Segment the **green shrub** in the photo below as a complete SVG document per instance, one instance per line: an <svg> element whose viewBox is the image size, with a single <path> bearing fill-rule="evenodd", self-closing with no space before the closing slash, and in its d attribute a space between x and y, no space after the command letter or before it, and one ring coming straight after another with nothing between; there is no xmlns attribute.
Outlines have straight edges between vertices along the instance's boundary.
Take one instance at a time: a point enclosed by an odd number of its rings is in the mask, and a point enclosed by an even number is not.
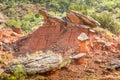
<svg viewBox="0 0 120 80"><path fill-rule="evenodd" d="M31 14L26 14L21 21L20 19L18 20L12 19L8 20L7 25L8 27L9 25L9 27L14 25L15 27L20 28L22 29L24 33L28 33L33 31L33 30L37 28L35 27L39 27L41 24L42 26L43 18L40 14L36 13L29 13Z"/></svg>
<svg viewBox="0 0 120 80"><path fill-rule="evenodd" d="M84 14L87 14L87 10L86 10L84 5L74 4L72 4L69 8L69 10L74 10L80 12Z"/></svg>
<svg viewBox="0 0 120 80"><path fill-rule="evenodd" d="M103 27L105 29L107 29L113 33L116 34L120 32L120 22L116 20L114 16L109 12L104 12L100 13L96 13L89 15L91 16L96 20L99 22L100 22L102 28Z"/></svg>
<svg viewBox="0 0 120 80"><path fill-rule="evenodd" d="M38 75L40 76L36 76L35 80L50 80L50 79L44 76Z"/></svg>
<svg viewBox="0 0 120 80"><path fill-rule="evenodd" d="M9 76L8 74L4 73L3 72L0 76L0 80L8 80Z"/></svg>
<svg viewBox="0 0 120 80"><path fill-rule="evenodd" d="M16 27L20 28L22 24L20 20L8 20L7 25L7 26L11 26L14 25Z"/></svg>
<svg viewBox="0 0 120 80"><path fill-rule="evenodd" d="M12 72L14 73L10 75L8 80L25 80L27 76L27 75L24 71L22 67L22 65L18 65L18 68L14 71Z"/></svg>

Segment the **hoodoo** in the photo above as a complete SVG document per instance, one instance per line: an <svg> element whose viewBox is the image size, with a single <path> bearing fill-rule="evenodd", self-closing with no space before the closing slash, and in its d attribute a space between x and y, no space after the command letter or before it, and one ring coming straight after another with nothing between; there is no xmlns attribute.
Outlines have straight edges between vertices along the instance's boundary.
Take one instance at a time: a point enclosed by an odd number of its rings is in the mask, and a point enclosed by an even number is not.
<svg viewBox="0 0 120 80"><path fill-rule="evenodd" d="M40 10L39 12L44 18L44 22L42 26L41 26L35 31L29 35L25 37L24 38L17 41L15 45L17 45L17 51L15 53L21 54L24 53L29 52L31 53L36 51L43 50L41 51L50 50L55 51L63 53L69 49L72 48L76 48L80 45L77 42L77 38L83 31L89 38L90 34L90 29L94 27L96 27L100 25L98 22L91 18L89 18L86 16L77 12L73 11L68 11L66 17L65 16L63 20L63 18L59 18L51 15L44 11ZM80 22L75 22L78 21Z"/></svg>

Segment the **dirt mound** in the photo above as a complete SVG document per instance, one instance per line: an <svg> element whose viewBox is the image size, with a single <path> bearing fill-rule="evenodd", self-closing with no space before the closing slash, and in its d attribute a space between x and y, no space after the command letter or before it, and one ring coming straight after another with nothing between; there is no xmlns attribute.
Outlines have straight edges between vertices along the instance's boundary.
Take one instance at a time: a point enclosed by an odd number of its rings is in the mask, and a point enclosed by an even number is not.
<svg viewBox="0 0 120 80"><path fill-rule="evenodd" d="M26 40L21 40L17 41L18 52L16 53L22 53L31 52L29 53L41 50L45 51L46 50L51 50L59 52L64 52L71 48L77 48L79 46L77 42L78 41L77 38L82 32L86 33L90 38L91 41L92 39L93 38L89 36L94 35L96 34L92 31L91 32L91 27L95 27L101 25L98 22L93 19L89 18L88 17L73 11L69 11L67 12L67 16L62 19L61 19L57 17L52 16L44 11L40 11L40 13L44 18L44 24L31 34L27 36ZM78 20L77 21L77 22L74 21ZM22 42L24 43L21 43Z"/></svg>

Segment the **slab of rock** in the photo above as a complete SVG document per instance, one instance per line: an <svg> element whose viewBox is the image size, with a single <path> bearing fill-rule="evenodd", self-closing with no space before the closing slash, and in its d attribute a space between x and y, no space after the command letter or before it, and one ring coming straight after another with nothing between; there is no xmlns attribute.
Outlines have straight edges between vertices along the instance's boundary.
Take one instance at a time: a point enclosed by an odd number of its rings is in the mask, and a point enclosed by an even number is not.
<svg viewBox="0 0 120 80"><path fill-rule="evenodd" d="M21 68L27 73L32 73L30 72L38 73L42 73L50 71L54 71L61 68L62 67L64 67L72 62L70 61L74 59L79 59L85 56L87 54L83 53L79 54L74 56L72 56L67 59L63 59L61 55L56 54L48 52L46 53L36 52L38 53L34 54L23 56L17 58L16 61L13 61L11 62L9 67L5 69L5 72L12 72L20 68Z"/></svg>
<svg viewBox="0 0 120 80"><path fill-rule="evenodd" d="M75 11L68 11L67 14L66 18L68 22L70 22L76 24L84 24L89 26L92 27L100 26L100 23L95 20L92 18L79 13Z"/></svg>
<svg viewBox="0 0 120 80"><path fill-rule="evenodd" d="M55 70L57 67L58 69L63 60L61 56L57 54L44 53L42 54L31 55L20 57L18 58L17 61L14 62L14 61L9 65L11 66L7 68L6 67L5 72L11 72L16 70L20 68L22 68L25 72L29 73L33 72L38 73L43 73L48 71Z"/></svg>
<svg viewBox="0 0 120 80"><path fill-rule="evenodd" d="M95 73L95 69L87 69L86 72L91 73Z"/></svg>
<svg viewBox="0 0 120 80"><path fill-rule="evenodd" d="M111 69L116 69L120 68L120 60L115 60L113 61L109 64L108 69L113 70Z"/></svg>
<svg viewBox="0 0 120 80"><path fill-rule="evenodd" d="M97 59L96 58L95 63L99 63L98 64L102 62L102 60L101 59Z"/></svg>

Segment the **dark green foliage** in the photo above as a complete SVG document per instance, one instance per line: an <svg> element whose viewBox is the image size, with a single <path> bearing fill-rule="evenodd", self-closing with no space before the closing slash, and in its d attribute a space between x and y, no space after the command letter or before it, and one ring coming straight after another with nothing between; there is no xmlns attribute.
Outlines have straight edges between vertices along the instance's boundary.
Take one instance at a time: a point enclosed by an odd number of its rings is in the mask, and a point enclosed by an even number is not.
<svg viewBox="0 0 120 80"><path fill-rule="evenodd" d="M118 33L120 30L119 26L120 22L120 21L116 21L115 19L115 17L116 17L120 16L120 0L0 0L0 11L7 15L9 18L8 24L6 25L15 25L17 27L23 28L21 29L24 30L25 33L31 32L32 30L32 28L34 28L40 24L42 23L42 17L37 13L39 9L44 9L51 13L55 15L60 15L60 16L68 10L73 10L77 11L86 15L89 15L93 17L100 22L103 28L106 28L114 33ZM108 13L103 15L104 10L105 12L107 11ZM102 17L101 15L102 13ZM114 18L112 17L114 16ZM31 18L28 18L29 17ZM38 21L39 20L41 21ZM116 26L118 27L115 27Z"/></svg>
<svg viewBox="0 0 120 80"><path fill-rule="evenodd" d="M92 14L91 16L99 22L101 23L101 27L102 27L109 30L110 31L115 34L119 33L120 31L120 24L119 20L116 19L111 13L107 12L104 12L100 13Z"/></svg>
<svg viewBox="0 0 120 80"><path fill-rule="evenodd" d="M28 33L34 30L34 28L38 27L42 24L43 18L43 17L38 14L34 14L36 13L32 14L27 14L24 16L22 20L17 20L11 19L13 20L8 20L7 26L11 26L14 25L16 27L20 28L25 32L23 33Z"/></svg>
<svg viewBox="0 0 120 80"><path fill-rule="evenodd" d="M25 80L25 79L27 76L25 72L23 70L21 65L19 65L17 70L12 73L14 74L10 76L9 80Z"/></svg>
<svg viewBox="0 0 120 80"><path fill-rule="evenodd" d="M0 76L0 80L25 80L27 76L27 74L23 71L22 66L23 65L19 65L17 69L10 74L4 73Z"/></svg>

